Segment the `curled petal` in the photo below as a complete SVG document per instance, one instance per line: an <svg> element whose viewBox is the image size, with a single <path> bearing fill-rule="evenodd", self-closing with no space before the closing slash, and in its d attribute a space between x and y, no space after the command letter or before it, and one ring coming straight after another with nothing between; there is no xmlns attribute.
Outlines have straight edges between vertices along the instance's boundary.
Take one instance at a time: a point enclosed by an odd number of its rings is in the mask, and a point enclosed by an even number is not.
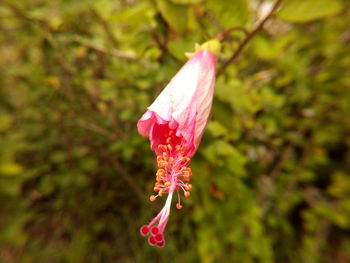
<svg viewBox="0 0 350 263"><path fill-rule="evenodd" d="M169 129L176 130L176 136L182 139L183 146L187 149L187 153L190 157L194 154L198 147L206 124L209 116L211 107L215 82L215 72L216 58L212 53L206 50L200 50L188 61L174 77L148 109L148 110L141 118L138 123L138 130L141 135L150 137L151 147L154 151L157 146L162 140L162 133L164 129L159 126L167 125Z"/></svg>

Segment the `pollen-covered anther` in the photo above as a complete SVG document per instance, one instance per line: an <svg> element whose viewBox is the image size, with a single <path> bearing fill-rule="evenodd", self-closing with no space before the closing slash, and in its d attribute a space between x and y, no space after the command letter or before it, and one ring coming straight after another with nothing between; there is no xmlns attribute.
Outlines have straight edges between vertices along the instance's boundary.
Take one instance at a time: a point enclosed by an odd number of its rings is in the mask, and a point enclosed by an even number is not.
<svg viewBox="0 0 350 263"><path fill-rule="evenodd" d="M192 189L192 185L188 183L186 185L185 183L185 188L188 192L189 191Z"/></svg>
<svg viewBox="0 0 350 263"><path fill-rule="evenodd" d="M162 178L161 177L157 177L156 180L155 187L160 187L160 186L162 183Z"/></svg>
<svg viewBox="0 0 350 263"><path fill-rule="evenodd" d="M183 181L185 181L189 182L190 181L190 177L187 175L183 175L182 178Z"/></svg>
<svg viewBox="0 0 350 263"><path fill-rule="evenodd" d="M158 146L158 150L163 151L164 151L164 146L166 145L159 144Z"/></svg>
<svg viewBox="0 0 350 263"><path fill-rule="evenodd" d="M150 201L152 202L156 200L157 196L153 195L150 196Z"/></svg>
<svg viewBox="0 0 350 263"><path fill-rule="evenodd" d="M191 159L187 157L183 157L179 160L184 164L187 164L190 160Z"/></svg>
<svg viewBox="0 0 350 263"><path fill-rule="evenodd" d="M166 161L162 161L162 160L158 162L158 167L161 168L165 168L169 165L168 164Z"/></svg>
<svg viewBox="0 0 350 263"><path fill-rule="evenodd" d="M160 168L160 169L157 170L156 175L163 175L165 172L165 170Z"/></svg>
<svg viewBox="0 0 350 263"><path fill-rule="evenodd" d="M171 183L169 182L165 182L164 186L165 185L167 187L171 186Z"/></svg>

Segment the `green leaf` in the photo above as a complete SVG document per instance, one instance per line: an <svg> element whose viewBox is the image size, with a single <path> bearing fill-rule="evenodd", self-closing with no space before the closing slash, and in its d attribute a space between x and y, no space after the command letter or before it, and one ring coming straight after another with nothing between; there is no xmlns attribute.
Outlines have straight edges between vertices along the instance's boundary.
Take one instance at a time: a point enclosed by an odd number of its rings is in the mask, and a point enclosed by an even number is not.
<svg viewBox="0 0 350 263"><path fill-rule="evenodd" d="M98 14L105 19L109 19L112 14L113 8L113 2L108 0L101 0L99 1L95 1L93 2L93 6Z"/></svg>
<svg viewBox="0 0 350 263"><path fill-rule="evenodd" d="M208 146L200 151L205 157L206 159L217 167L226 167L227 170L232 172L238 175L244 175L245 173L244 164L246 163L246 159L244 155L243 155L235 148L227 142L223 140L216 140Z"/></svg>
<svg viewBox="0 0 350 263"><path fill-rule="evenodd" d="M209 0L207 3L208 8L209 8L215 13L216 17L224 27L228 27L245 25L248 19L249 13L248 2L245 0L236 0L232 1L226 0Z"/></svg>
<svg viewBox="0 0 350 263"><path fill-rule="evenodd" d="M215 137L217 137L224 136L228 134L228 130L219 122L217 121L210 121L207 126L207 130Z"/></svg>
<svg viewBox="0 0 350 263"><path fill-rule="evenodd" d="M171 0L171 2L178 4L186 4L184 5L189 4L197 4L201 2L203 2L203 0Z"/></svg>
<svg viewBox="0 0 350 263"><path fill-rule="evenodd" d="M294 22L307 22L328 16L333 15L339 12L342 8L341 2L338 0L308 0L304 1L296 0L289 0L285 2L285 3L278 14L279 17L286 20Z"/></svg>
<svg viewBox="0 0 350 263"><path fill-rule="evenodd" d="M13 120L11 116L3 113L1 113L0 124L0 132L6 131L6 130L10 128L11 125Z"/></svg>
<svg viewBox="0 0 350 263"><path fill-rule="evenodd" d="M188 15L188 7L170 2L170 0L157 0L157 4L160 12L163 17L172 29L173 29L179 34L180 34L184 33L187 27Z"/></svg>
<svg viewBox="0 0 350 263"><path fill-rule="evenodd" d="M23 170L22 166L19 165L19 164L12 162L3 162L5 163L0 163L0 175L7 176L11 176L16 175L22 172Z"/></svg>
<svg viewBox="0 0 350 263"><path fill-rule="evenodd" d="M188 40L184 38L181 38L181 39L170 41L167 46L168 49L172 55L181 61L185 62L188 58L185 56L185 52L188 52L192 50L194 45L192 40Z"/></svg>
<svg viewBox="0 0 350 263"><path fill-rule="evenodd" d="M247 112L254 113L260 109L260 105L256 104L251 98L248 94L244 85L239 79L234 78L227 82L223 82L219 80L216 86L216 95L218 99L231 105L231 108L238 112Z"/></svg>

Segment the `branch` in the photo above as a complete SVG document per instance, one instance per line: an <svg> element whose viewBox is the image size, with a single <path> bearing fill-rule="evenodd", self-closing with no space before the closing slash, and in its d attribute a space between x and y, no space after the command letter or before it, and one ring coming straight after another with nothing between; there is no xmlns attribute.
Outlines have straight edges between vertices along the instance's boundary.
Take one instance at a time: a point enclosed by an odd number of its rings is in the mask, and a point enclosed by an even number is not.
<svg viewBox="0 0 350 263"><path fill-rule="evenodd" d="M104 54L108 54L118 58L129 60L136 60L137 58L137 57L134 53L115 49L106 49L103 47L95 44L89 43L85 43L81 42L79 43L90 49Z"/></svg>
<svg viewBox="0 0 350 263"><path fill-rule="evenodd" d="M124 169L120 163L117 158L112 158L109 152L104 152L105 154L105 158L114 169L114 170L118 172L121 176L127 183L142 203L146 203L144 196L143 190L141 188L134 180L132 176Z"/></svg>
<svg viewBox="0 0 350 263"><path fill-rule="evenodd" d="M230 58L222 64L217 73L217 76L221 75L228 65L232 63L239 55L244 48L260 29L262 29L265 24L274 14L281 4L283 0L278 0L271 9L271 10L266 16L266 17L261 20L254 29L246 34L246 36L240 44L236 50Z"/></svg>
<svg viewBox="0 0 350 263"><path fill-rule="evenodd" d="M115 37L113 32L108 23L98 12L98 11L93 8L90 8L91 13L92 13L101 25L107 36L110 42L111 42L113 46L117 46L118 42L117 38Z"/></svg>
<svg viewBox="0 0 350 263"><path fill-rule="evenodd" d="M6 7L11 10L12 13L16 16L21 18L26 21L39 25L47 30L47 31L51 31L50 27L46 22L45 20L38 18L32 17L26 14L22 8L10 1L4 0L2 0L2 1L0 4Z"/></svg>
<svg viewBox="0 0 350 263"><path fill-rule="evenodd" d="M224 38L228 36L227 35L234 31L240 31L244 33L246 37L249 33L244 27L234 26L236 27L233 27L226 29L225 30L221 32L216 35L215 39L220 40L226 39Z"/></svg>
<svg viewBox="0 0 350 263"><path fill-rule="evenodd" d="M77 126L87 130L91 131L108 138L112 140L117 140L118 138L119 137L115 134L106 129L105 128L95 124L95 123L83 121L76 121L75 124Z"/></svg>

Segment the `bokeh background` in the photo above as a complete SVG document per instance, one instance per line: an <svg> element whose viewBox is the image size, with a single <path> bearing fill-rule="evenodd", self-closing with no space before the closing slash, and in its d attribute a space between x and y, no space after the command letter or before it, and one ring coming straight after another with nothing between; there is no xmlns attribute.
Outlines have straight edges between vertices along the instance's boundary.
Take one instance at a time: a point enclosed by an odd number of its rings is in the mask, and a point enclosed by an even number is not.
<svg viewBox="0 0 350 263"><path fill-rule="evenodd" d="M152 247L139 234L139 227L149 221L163 205L164 198L150 203L156 167L154 152L150 151L148 140L137 133L136 123L147 107L186 60L184 53L193 51L194 44L208 40L230 28L236 28L224 38L222 51L218 58L218 69L233 54L245 37L245 30L251 32L268 13L274 2L267 0L35 0L0 0L0 263L10 263L199 262L267 263L271 262L327 262L350 263L350 3L345 0L285 0L279 9L249 41L237 58L218 75L211 117L199 149L191 163L193 171L191 198L183 198L184 209L177 210L173 207L166 232L167 246L161 249Z"/></svg>

